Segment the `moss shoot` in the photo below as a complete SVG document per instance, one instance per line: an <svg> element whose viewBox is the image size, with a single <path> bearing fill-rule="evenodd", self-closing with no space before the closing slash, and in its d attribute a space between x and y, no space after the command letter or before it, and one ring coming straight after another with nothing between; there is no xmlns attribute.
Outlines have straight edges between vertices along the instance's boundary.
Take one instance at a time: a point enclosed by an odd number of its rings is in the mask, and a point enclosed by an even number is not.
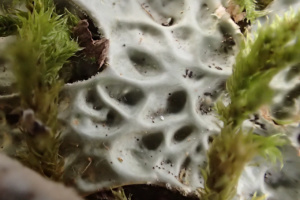
<svg viewBox="0 0 300 200"><path fill-rule="evenodd" d="M247 20L251 22L252 23L254 22L256 18L261 17L267 14L269 12L265 10L264 9L274 0L229 0L229 3L234 5L238 5L241 13L245 11Z"/></svg>
<svg viewBox="0 0 300 200"><path fill-rule="evenodd" d="M60 144L60 133L59 124L57 120L58 98L63 82L59 76L59 72L68 59L76 53L79 49L77 42L71 39L71 32L69 22L73 22L76 17L67 12L62 15L58 15L55 11L55 6L52 0L37 0L33 1L14 1L13 4L18 3L24 3L27 10L23 11L10 8L6 10L6 14L0 17L0 24L11 24L11 26L6 26L6 30L0 30L2 37L11 34L16 34L16 40L8 47L6 56L12 67L14 75L16 79L16 90L19 94L21 100L20 105L23 112L20 127L26 138L26 147L22 148L17 156L27 165L45 176L55 179L59 179L62 173L63 163L63 159L59 156L58 152Z"/></svg>
<svg viewBox="0 0 300 200"><path fill-rule="evenodd" d="M278 159L281 160L281 153L278 148L286 143L286 139L279 134L266 137L243 131L241 127L242 122L251 114L258 110L262 105L270 103L273 96L272 89L268 86L271 79L281 70L296 63L300 63L300 42L298 38L300 37L300 13L276 19L271 25L259 28L255 39L247 38L242 45L239 53L236 57L236 63L233 68L233 74L227 81L226 85L231 101L229 105L225 106L221 100L217 102L216 109L220 118L223 122L223 127L220 134L216 137L211 145L207 155L208 159L208 167L203 172L205 179L205 187L202 193L203 199L216 200L230 200L235 196L237 183L244 168L255 156L259 155L274 162Z"/></svg>

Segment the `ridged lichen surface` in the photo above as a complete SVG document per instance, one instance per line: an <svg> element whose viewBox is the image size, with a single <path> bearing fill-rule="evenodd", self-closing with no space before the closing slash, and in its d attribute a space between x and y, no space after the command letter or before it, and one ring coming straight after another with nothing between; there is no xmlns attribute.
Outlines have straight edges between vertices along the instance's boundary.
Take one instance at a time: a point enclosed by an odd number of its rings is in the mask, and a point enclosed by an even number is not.
<svg viewBox="0 0 300 200"><path fill-rule="evenodd" d="M65 168L64 181L68 184L76 187L84 194L94 193L99 190L132 184L155 184L177 189L184 193L191 193L204 186L204 181L200 169L205 169L207 164L206 154L213 136L219 133L222 125L213 109L214 103L222 94L224 99L225 82L231 74L234 61L242 35L238 27L231 19L225 8L225 1L213 0L115 0L73 0L74 4L92 18L99 30L110 42L108 66L101 72L88 80L65 85L63 91L58 115L64 126L62 133L63 139L61 156L65 158ZM250 199L255 192L268 195L269 200L294 199L299 195L299 168L300 162L295 147L288 146L283 148L284 168L273 166L257 159L243 171L237 190L237 199ZM283 99L290 94L298 94L293 91L299 80L285 77L295 68L290 68L276 76L271 83L276 93L271 109L277 111L286 108L293 110L298 101L286 104L290 99ZM295 146L299 149L297 128L292 127L284 128L276 125L266 117L267 110L259 110L257 119L253 116L243 124L245 128L254 128L255 133L266 135L274 134L283 131L288 133ZM295 5L296 1L278 1L269 8L278 12L282 10L287 11L288 6Z"/></svg>
<svg viewBox="0 0 300 200"><path fill-rule="evenodd" d="M234 56L237 51L237 44L242 37L237 25L232 21L219 1L115 1L95 1L74 1L78 6L89 14L106 38L110 39L109 65L104 71L89 80L72 84L65 87L60 117L67 124L64 133L65 141L62 147L67 165L66 182L75 182L78 187L85 192L95 191L99 188L138 183L153 183L176 187L185 192L192 192L198 187L204 187L200 169L205 167L206 153L211 135L217 134L219 130L217 117L212 112L213 103L224 89L226 79L231 73Z"/></svg>

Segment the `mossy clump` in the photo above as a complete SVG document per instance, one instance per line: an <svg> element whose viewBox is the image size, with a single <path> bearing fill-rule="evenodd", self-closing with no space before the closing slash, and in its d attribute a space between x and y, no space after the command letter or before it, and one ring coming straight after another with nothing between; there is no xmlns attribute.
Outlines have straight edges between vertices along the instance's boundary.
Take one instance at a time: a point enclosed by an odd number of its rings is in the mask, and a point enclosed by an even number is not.
<svg viewBox="0 0 300 200"><path fill-rule="evenodd" d="M251 114L255 112L263 105L270 103L273 96L273 92L269 85L272 78L282 69L300 62L300 41L296 38L300 38L300 13L297 14L287 15L281 19L275 20L271 25L260 28L252 40L250 35L243 43L240 51L236 57L236 62L233 68L233 74L227 81L226 88L231 100L230 104L226 106L220 99L216 105L216 109L223 123L223 127L219 135L215 137L208 151L208 167L203 172L205 179L205 187L201 195L203 199L216 200L229 200L233 198L236 193L236 189L239 178L244 168L255 156L260 155L273 162L278 159L282 161L281 154L279 147L285 144L287 141L281 134L277 134L267 137L254 134L250 131L246 132L242 130L241 125L246 118Z"/></svg>
<svg viewBox="0 0 300 200"><path fill-rule="evenodd" d="M236 62L234 67L232 76L227 80L226 89L230 96L231 102L226 108L220 100L217 104L216 107L221 119L224 123L224 127L230 124L234 127L238 127L248 115L256 111L261 105L269 103L273 96L273 92L269 85L270 81L278 72L287 67L300 62L300 57L298 56L300 52L300 41L296 39L300 36L300 12L296 15L286 16L282 19L278 19L269 26L260 28L252 40L250 35L242 44L240 52L236 57Z"/></svg>
<svg viewBox="0 0 300 200"><path fill-rule="evenodd" d="M229 4L235 5L239 6L239 12L245 12L247 20L251 22L252 24L255 20L255 19L263 16L267 14L268 12L268 11L264 9L274 0L229 0Z"/></svg>
<svg viewBox="0 0 300 200"><path fill-rule="evenodd" d="M77 18L68 12L62 15L58 15L55 11L55 6L52 0L37 0L31 1L15 1L12 3L23 3L27 10L18 10L11 7L7 9L5 15L0 16L0 24L9 23L8 30L0 30L2 37L11 34L16 34L16 39L6 50L5 56L12 68L16 81L16 89L20 98L20 107L22 111L20 123L20 129L24 133L26 140L26 147L20 148L19 152L16 156L20 158L23 163L44 175L53 179L59 179L62 173L63 163L63 159L58 154L60 143L60 131L59 124L57 120L59 92L64 83L59 76L59 72L68 59L76 53L80 49L76 41L71 38L70 22L74 22Z"/></svg>
<svg viewBox="0 0 300 200"><path fill-rule="evenodd" d="M5 15L0 15L0 37L5 37L16 33L19 25L21 24L21 22L17 16L13 16L9 14L3 14Z"/></svg>
<svg viewBox="0 0 300 200"><path fill-rule="evenodd" d="M231 132L233 131L231 127L224 127L219 136L214 139L213 143L208 152L208 168L203 173L205 179L204 198L202 199L213 200L230 200L236 195L236 188L239 178L245 167L256 155L261 155L273 162L277 159L281 159L281 153L278 147L286 144L286 140L279 134L268 137L259 136L249 132L244 132L240 129L235 132Z"/></svg>

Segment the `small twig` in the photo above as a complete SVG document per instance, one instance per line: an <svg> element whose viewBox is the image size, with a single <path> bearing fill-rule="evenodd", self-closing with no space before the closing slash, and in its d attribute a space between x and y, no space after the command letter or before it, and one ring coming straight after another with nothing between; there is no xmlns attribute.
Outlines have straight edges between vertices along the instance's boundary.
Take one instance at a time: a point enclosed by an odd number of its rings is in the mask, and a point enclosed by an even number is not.
<svg viewBox="0 0 300 200"><path fill-rule="evenodd" d="M144 4L140 4L143 10L155 21L154 17L152 15L144 6Z"/></svg>
<svg viewBox="0 0 300 200"><path fill-rule="evenodd" d="M110 150L108 146L107 147L103 141L103 146L104 146L106 150Z"/></svg>
<svg viewBox="0 0 300 200"><path fill-rule="evenodd" d="M83 175L85 172L90 166L92 162L92 160L89 156L88 159L89 163L88 164L82 172Z"/></svg>

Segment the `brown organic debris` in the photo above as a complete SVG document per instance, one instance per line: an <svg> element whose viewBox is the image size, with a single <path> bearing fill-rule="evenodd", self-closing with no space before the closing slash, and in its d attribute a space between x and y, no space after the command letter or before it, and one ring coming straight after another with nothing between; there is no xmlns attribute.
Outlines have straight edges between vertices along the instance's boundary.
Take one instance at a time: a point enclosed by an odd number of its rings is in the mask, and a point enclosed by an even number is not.
<svg viewBox="0 0 300 200"><path fill-rule="evenodd" d="M227 8L226 9L226 10L230 15L235 22L237 23L244 20L246 16L246 12L240 12L241 9L239 5L235 5L234 3L230 2Z"/></svg>
<svg viewBox="0 0 300 200"><path fill-rule="evenodd" d="M88 21L86 20L80 20L76 27L74 28L73 33L74 35L78 40L80 47L85 48L81 51L85 54L85 56L96 60L98 65L99 65L98 70L104 65L107 59L109 48L109 40L105 38L101 38L100 40L93 40L91 31L88 29L89 25Z"/></svg>

